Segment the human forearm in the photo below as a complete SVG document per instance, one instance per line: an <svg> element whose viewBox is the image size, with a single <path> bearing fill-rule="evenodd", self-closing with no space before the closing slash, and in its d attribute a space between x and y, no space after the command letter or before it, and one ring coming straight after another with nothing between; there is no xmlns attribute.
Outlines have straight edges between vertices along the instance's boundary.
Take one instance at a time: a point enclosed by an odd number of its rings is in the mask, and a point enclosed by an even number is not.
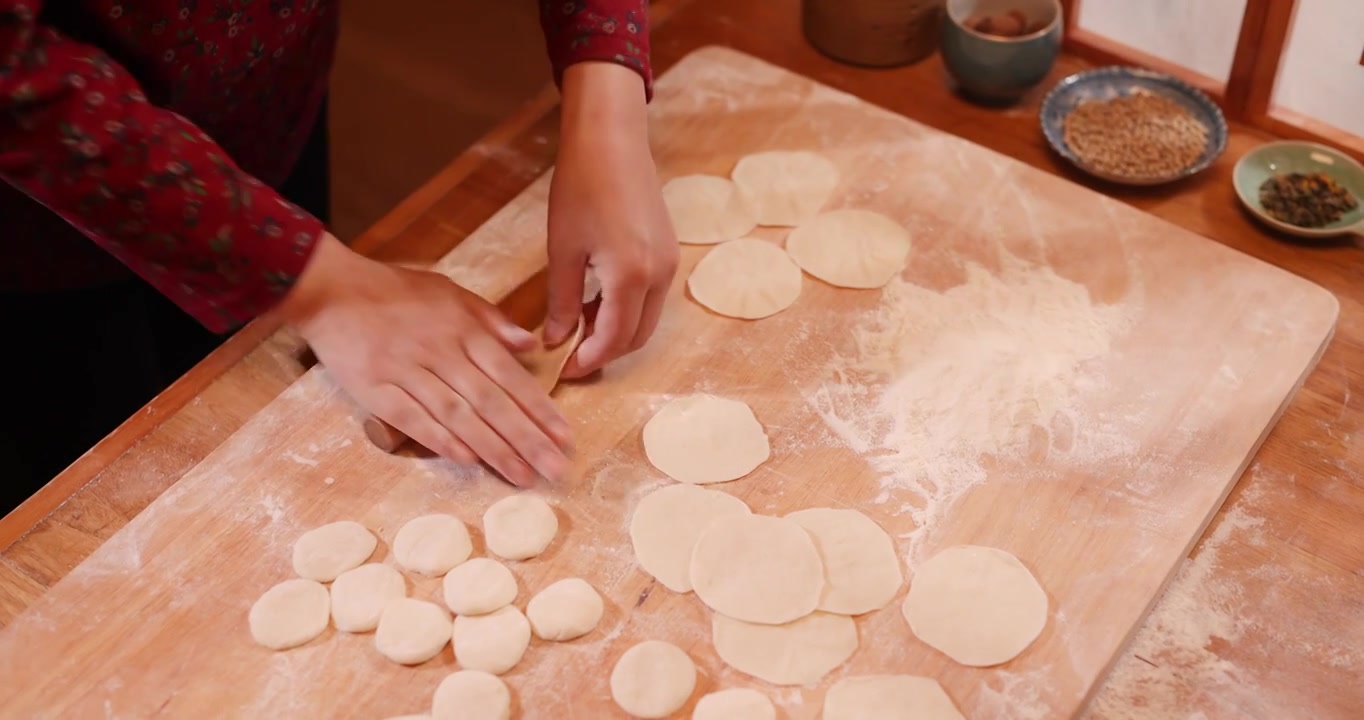
<svg viewBox="0 0 1364 720"><path fill-rule="evenodd" d="M186 118L150 104L131 75L101 51L62 35L39 23L41 4L35 0L0 0L0 178L42 203L134 270L212 330L226 330L273 305L302 270L323 225L238 168L227 154Z"/></svg>
<svg viewBox="0 0 1364 720"><path fill-rule="evenodd" d="M646 0L590 0L567 3L550 0L542 0L540 16L548 53L554 69L555 81L563 84L565 71L578 63L597 61L617 64L634 70L642 80L646 99L652 95L652 70L650 60L650 35Z"/></svg>

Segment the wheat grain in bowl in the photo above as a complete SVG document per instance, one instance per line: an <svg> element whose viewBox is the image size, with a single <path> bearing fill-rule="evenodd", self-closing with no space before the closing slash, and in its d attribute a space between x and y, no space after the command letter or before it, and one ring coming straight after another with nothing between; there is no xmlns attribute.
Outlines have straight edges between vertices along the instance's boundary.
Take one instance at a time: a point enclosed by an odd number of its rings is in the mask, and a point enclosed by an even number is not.
<svg viewBox="0 0 1364 720"><path fill-rule="evenodd" d="M1090 100L1079 105L1064 118L1064 140L1080 161L1095 171L1115 177L1138 180L1172 177L1197 164L1207 146L1209 133L1205 125L1180 103L1156 93L1137 91L1130 94L1104 100Z"/></svg>

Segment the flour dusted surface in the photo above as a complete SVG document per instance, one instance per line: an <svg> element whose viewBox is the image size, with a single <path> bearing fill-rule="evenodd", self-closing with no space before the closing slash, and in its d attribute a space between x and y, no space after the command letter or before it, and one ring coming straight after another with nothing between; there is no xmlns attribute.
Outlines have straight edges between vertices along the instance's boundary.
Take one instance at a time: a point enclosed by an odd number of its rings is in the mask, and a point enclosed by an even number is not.
<svg viewBox="0 0 1364 720"><path fill-rule="evenodd" d="M915 562L944 543L977 539L1016 553L1057 601L1057 612L1031 652L990 673L933 665L927 649L903 642L904 620L887 610L859 620L864 648L826 681L878 672L898 656L908 673L933 674L968 717L1067 718L1077 709L1181 556L1320 347L1333 312L1306 283L1073 185L731 51L712 48L675 66L658 83L649 133L663 177L695 172L725 175L744 152L800 147L826 152L845 174L827 208L866 207L893 217L911 231L915 248L904 276L881 291L842 291L809 280L795 306L755 324L710 317L675 288L655 341L588 384L556 390L580 437L579 484L555 496L564 538L515 568L526 595L569 574L582 574L608 601L600 630L548 653L530 652L506 677L518 700L571 720L615 713L606 677L583 676L581 666L608 668L626 649L646 638L664 639L693 656L701 675L695 695L740 682L709 650L708 616L695 600L660 591L630 560L627 519L635 502L665 480L644 463L637 429L668 400L696 392L735 396L750 404L771 433L771 461L725 488L764 514L839 503L858 507L887 528L911 578ZM242 620L257 593L289 575L289 546L303 531L349 516L375 530L384 562L400 523L423 512L450 512L476 529L479 513L510 491L478 471L372 451L325 372L314 369L0 635L0 650L23 647L26 666L0 664L23 683L11 701L17 715L55 706L71 716L177 714L239 702L263 715L415 712L455 667L451 652L415 668L401 668L374 653L372 636L333 635L275 655L246 641ZM488 298L499 299L544 267L546 175L455 249L439 268ZM884 351L859 356L857 341L904 334L890 300L932 331L907 345L925 358L942 349L993 343L1063 355L1058 373L1015 351L1000 373L1023 380L1003 388L946 376L918 388L888 385L909 371ZM970 295L1030 303L1058 291L1101 328L1099 349L1031 342L1001 320L1073 325L1007 304L994 314L935 325L925 309L970 309ZM965 423L971 412L939 402L956 390L963 405L988 406L980 397L1014 399L1014 385L1042 409L1059 408L1047 423L988 418L985 427L1005 426L1000 435L973 439L914 427L913 418ZM1338 677L1359 664L1353 646L1321 632L1327 618L1313 618L1311 634L1284 629L1284 672L1300 657L1321 668L1312 685L1349 695ZM1277 597L1292 592L1353 597L1352 587L1303 584L1307 571L1264 568L1263 590L1248 594L1249 606L1305 607ZM817 712L823 690L776 689L767 694L794 720ZM361 658L363 673L419 701L393 707L345 672ZM156 609L167 632L129 635ZM158 641L197 636L242 638L241 645ZM943 370L989 380L969 358ZM414 585L413 597L439 598L438 581ZM83 695L52 678L89 678ZM186 672L210 673L222 683L184 682ZM760 227L754 235L779 243L786 231ZM1210 638L1209 649L1226 659L1238 652ZM683 273L705 249L685 247ZM242 565L239 554L278 562ZM1020 261L996 261L996 245Z"/></svg>
<svg viewBox="0 0 1364 720"><path fill-rule="evenodd" d="M1026 454L1036 431L1058 436L1079 432L1069 411L1085 377L1085 362L1102 356L1127 325L1134 307L1093 304L1085 286L1002 252L1003 271L997 274L979 265L967 265L965 282L940 293L899 279L885 288L882 302L853 328L850 343L828 362L824 381L807 393L807 399L827 425L852 449L867 459L881 479L882 492L875 502L912 515L918 528L911 537L911 560L916 559L924 535L961 495L986 479L984 456ZM1076 438L1051 436L1053 446L1074 445ZM1121 448L1094 448L1101 455Z"/></svg>

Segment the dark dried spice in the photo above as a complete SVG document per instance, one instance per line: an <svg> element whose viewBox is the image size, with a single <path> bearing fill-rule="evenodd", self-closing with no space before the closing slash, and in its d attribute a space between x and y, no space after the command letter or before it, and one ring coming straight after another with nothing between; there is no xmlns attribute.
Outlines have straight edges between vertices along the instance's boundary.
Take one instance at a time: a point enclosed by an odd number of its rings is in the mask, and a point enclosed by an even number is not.
<svg viewBox="0 0 1364 720"><path fill-rule="evenodd" d="M1307 228L1320 228L1338 221L1346 214L1359 206L1357 199L1346 189L1325 173L1291 173L1279 175L1266 180L1259 189L1260 203L1268 214L1275 219L1295 226Z"/></svg>

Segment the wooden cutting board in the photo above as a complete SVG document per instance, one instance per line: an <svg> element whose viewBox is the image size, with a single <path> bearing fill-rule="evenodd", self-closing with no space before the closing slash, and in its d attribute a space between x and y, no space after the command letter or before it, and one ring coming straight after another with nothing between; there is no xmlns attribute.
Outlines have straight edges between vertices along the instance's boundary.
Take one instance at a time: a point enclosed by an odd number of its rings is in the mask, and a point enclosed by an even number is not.
<svg viewBox="0 0 1364 720"><path fill-rule="evenodd" d="M1060 718L1078 712L1315 362L1333 330L1338 303L1315 285L1087 190L733 51L711 48L689 56L660 80L651 112L656 155L663 178L698 172L725 174L744 153L781 148L817 149L840 166L843 181L828 207L860 206L889 214L909 227L916 245L903 280L877 291L837 290L807 277L797 305L772 318L750 323L710 315L684 295L684 276L707 249L688 247L663 323L651 344L592 382L560 387L558 401L575 424L579 453L572 483L546 490L559 507L562 534L545 556L514 566L523 590L517 604L559 577L584 576L609 600L604 622L593 635L567 644L533 643L524 661L507 676L522 718L618 718L606 679L618 654L643 638L674 641L698 662L701 693L737 685L758 687L796 718L814 718L827 685L846 674L904 672L937 677L968 718ZM352 408L321 368L312 370L0 633L0 694L11 717L377 717L425 711L437 682L455 667L450 651L417 668L398 668L375 653L370 635L327 634L301 648L275 654L251 644L246 610L264 589L290 576L290 547L299 533L328 521L354 518L379 533L383 560L398 526L418 513L456 513L476 529L483 508L514 490L481 472L461 471L441 461L384 455L366 444ZM969 542L1008 549L1033 571L1049 595L1052 613L1039 640L1016 660L993 670L960 667L913 638L895 605L858 620L861 649L818 688L777 689L723 667L709 644L709 615L696 598L659 587L635 567L625 528L637 501L667 481L643 459L639 429L668 398L700 390L749 402L772 437L773 459L750 476L720 488L773 515L811 506L855 506L894 535L908 572L942 546ZM542 268L548 178L544 176L446 257L439 268L487 298L502 299ZM438 581L412 584L413 596L438 599ZM779 242L786 232L762 229L757 235Z"/></svg>

